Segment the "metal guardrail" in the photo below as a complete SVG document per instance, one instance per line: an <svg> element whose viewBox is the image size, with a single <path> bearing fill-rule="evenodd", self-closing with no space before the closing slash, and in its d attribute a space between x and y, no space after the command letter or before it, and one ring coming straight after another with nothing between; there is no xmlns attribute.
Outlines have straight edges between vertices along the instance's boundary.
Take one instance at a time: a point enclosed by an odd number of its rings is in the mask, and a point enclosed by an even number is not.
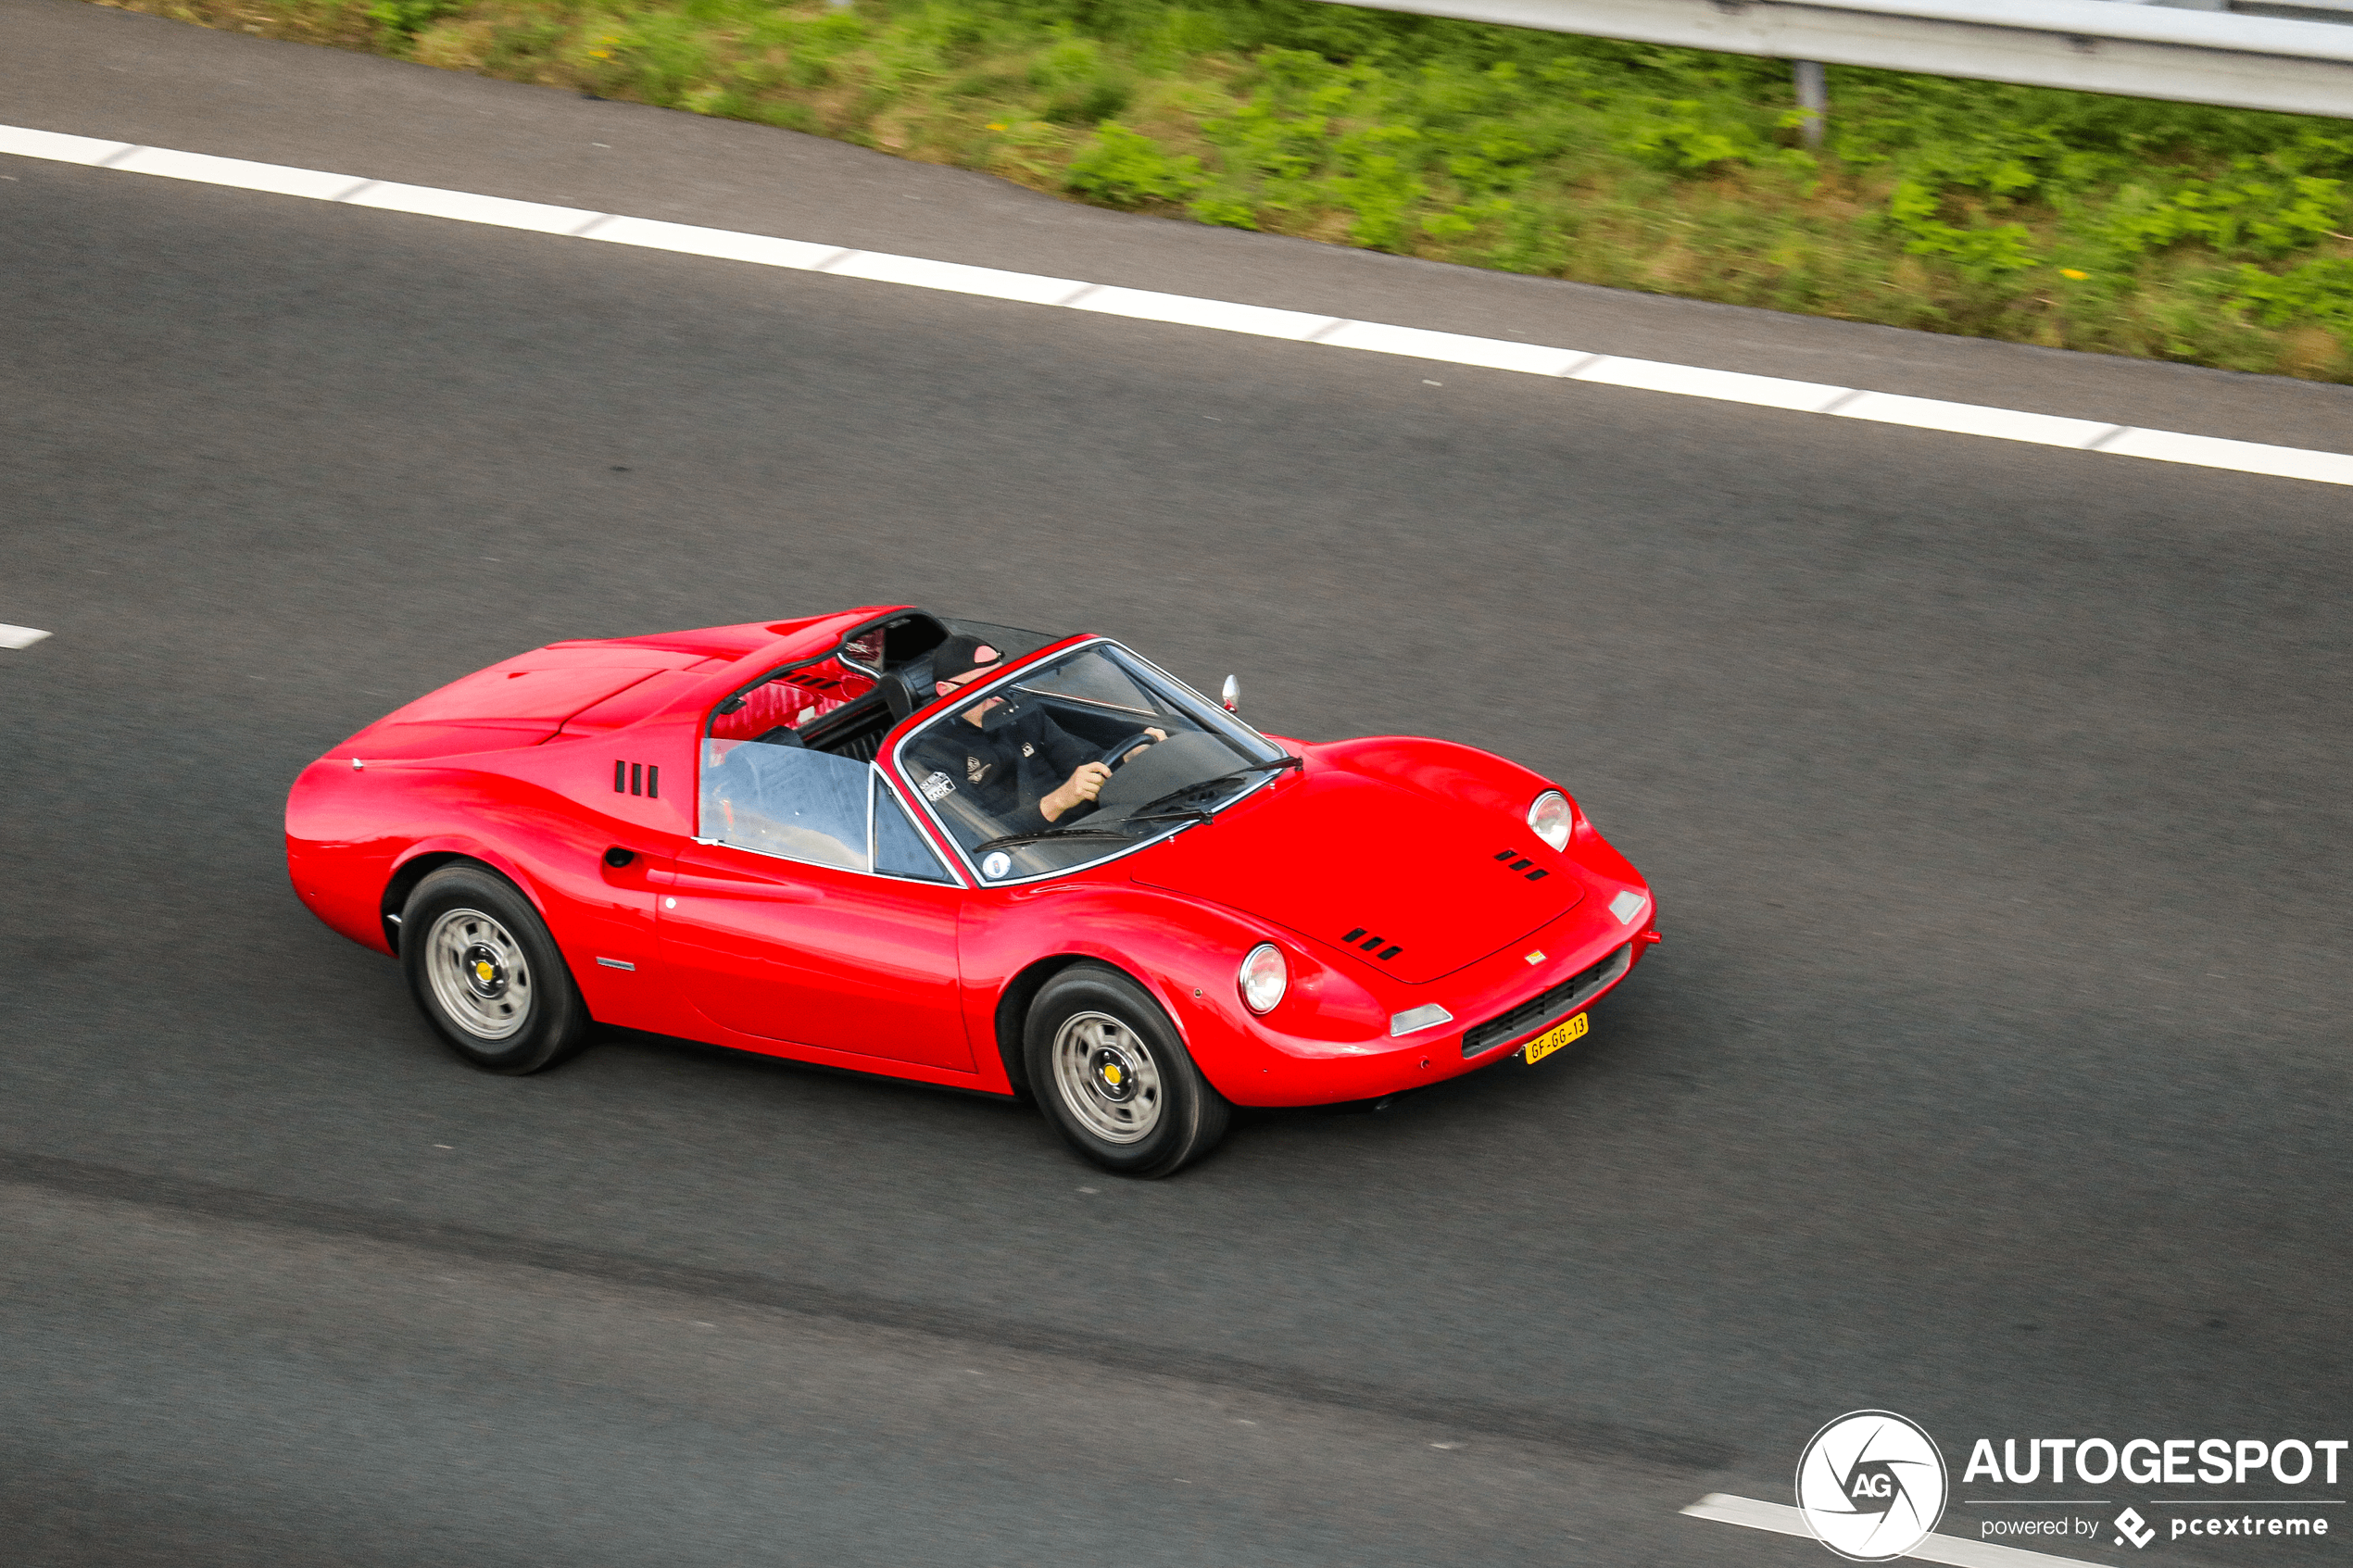
<svg viewBox="0 0 2353 1568"><path fill-rule="evenodd" d="M2353 23L2353 0L2125 0L2125 3L2168 6L2193 10L2230 12L2252 16Z"/></svg>
<svg viewBox="0 0 2353 1568"><path fill-rule="evenodd" d="M2310 18L2338 13L2353 23L2353 0L2246 0L2272 14L2260 15L2139 0L1331 0L1373 8L1807 62L1824 62L2222 106L2353 119L2353 27ZM1801 102L1819 113L1818 86L1800 70Z"/></svg>

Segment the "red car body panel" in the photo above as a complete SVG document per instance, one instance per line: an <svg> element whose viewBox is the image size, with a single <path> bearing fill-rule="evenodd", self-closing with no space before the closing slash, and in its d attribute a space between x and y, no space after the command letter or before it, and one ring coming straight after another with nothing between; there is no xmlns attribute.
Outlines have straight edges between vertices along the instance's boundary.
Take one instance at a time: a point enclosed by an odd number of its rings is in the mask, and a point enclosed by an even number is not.
<svg viewBox="0 0 2353 1568"><path fill-rule="evenodd" d="M733 1033L783 1047L812 1047L971 1075L975 1071L959 986L958 928L965 890L772 858L727 846L689 845L678 856L669 886L678 904L663 910L661 953L666 978L698 1012Z"/></svg>
<svg viewBox="0 0 2353 1568"><path fill-rule="evenodd" d="M1018 1006L1029 980L1070 959L1100 959L1136 978L1167 1011L1205 1077L1235 1103L1277 1107L1379 1098L1510 1056L1516 1037L1465 1059L1463 1034L1627 947L1627 971L1657 937L1648 887L1579 814L1566 850L1553 851L1525 826L1529 805L1552 784L1510 761L1458 745L1402 736L1283 746L1304 759L1196 827L1068 875L1012 885L983 885L925 811L912 812L960 884L915 882L780 859L696 839L697 758L704 733L739 739L862 696L873 679L826 656L851 632L908 608L882 606L787 621L548 646L458 680L371 724L302 771L287 799L287 860L297 896L334 931L391 954L401 900L425 871L454 857L480 860L511 880L540 911L594 1017L606 1023L920 1081L1008 1094L1020 1085ZM1235 978L1242 956L1263 940L1281 947L1290 970L1287 994L1263 1017L1244 1006ZM1453 1022L1392 1038L1390 1015L1434 1001ZM759 705L718 714L723 701L796 662L804 667L752 694ZM883 742L882 758L931 713L916 712ZM1072 638L1007 665L1047 658L1087 639Z"/></svg>
<svg viewBox="0 0 2353 1568"><path fill-rule="evenodd" d="M1217 833L1191 832L1178 836L1135 872L1138 880L1205 899L1227 903L1237 897L1236 864L1258 868L1241 891L1251 908L1306 939L1334 945L1350 960L1414 985L1439 979L1547 924L1585 896L1580 883L1545 864L1537 882L1504 865L1522 859L1530 844L1545 862L1554 855L1522 826L1517 834L1466 813L1428 813L1408 789L1360 772L1317 750L1301 788L1290 781L1253 810L1227 812ZM1546 786L1539 781L1527 792L1530 800Z"/></svg>

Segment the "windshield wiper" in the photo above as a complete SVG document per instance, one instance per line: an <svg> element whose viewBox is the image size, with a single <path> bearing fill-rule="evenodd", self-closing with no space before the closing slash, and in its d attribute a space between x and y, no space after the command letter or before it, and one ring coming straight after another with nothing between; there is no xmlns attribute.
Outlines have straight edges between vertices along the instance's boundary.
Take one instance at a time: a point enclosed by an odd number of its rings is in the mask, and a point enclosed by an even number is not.
<svg viewBox="0 0 2353 1568"><path fill-rule="evenodd" d="M1134 814L1099 822L1091 821L1063 827L1051 827L1035 832L1005 835L989 840L975 847L972 853L983 853L991 849L1066 837L1094 836L1102 837L1127 837L1123 829L1129 823L1181 822L1196 822L1211 821L1213 814L1204 810L1191 810Z"/></svg>
<svg viewBox="0 0 2353 1568"><path fill-rule="evenodd" d="M1249 764L1214 776L1180 786L1145 802L1126 820L1135 820L1159 807L1202 789L1261 772L1277 772L1303 765L1303 758L1287 754L1278 759ZM1207 821L1209 812L1195 813Z"/></svg>

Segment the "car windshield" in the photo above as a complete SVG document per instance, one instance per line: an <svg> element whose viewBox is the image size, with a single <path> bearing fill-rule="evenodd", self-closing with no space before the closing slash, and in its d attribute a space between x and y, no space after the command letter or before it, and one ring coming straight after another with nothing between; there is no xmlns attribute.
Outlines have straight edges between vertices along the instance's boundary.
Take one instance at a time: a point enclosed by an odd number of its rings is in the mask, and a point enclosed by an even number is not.
<svg viewBox="0 0 2353 1568"><path fill-rule="evenodd" d="M1289 761L1287 754L1204 698L1114 644L1094 643L1027 670L1002 684L975 683L970 700L961 695L900 746L898 759L908 781L987 882L997 883L1065 871L1108 857L1221 809ZM1094 800L1056 810L1051 797L1090 762L1112 769Z"/></svg>

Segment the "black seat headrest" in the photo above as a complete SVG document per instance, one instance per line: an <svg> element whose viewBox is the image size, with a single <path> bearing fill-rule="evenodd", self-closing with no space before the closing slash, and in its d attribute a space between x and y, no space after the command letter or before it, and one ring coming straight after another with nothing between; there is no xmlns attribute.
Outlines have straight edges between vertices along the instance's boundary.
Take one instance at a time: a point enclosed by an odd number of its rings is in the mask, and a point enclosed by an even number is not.
<svg viewBox="0 0 2353 1568"><path fill-rule="evenodd" d="M880 684L886 704L895 722L905 719L937 699L932 674L933 659L927 652L904 663L885 675Z"/></svg>

